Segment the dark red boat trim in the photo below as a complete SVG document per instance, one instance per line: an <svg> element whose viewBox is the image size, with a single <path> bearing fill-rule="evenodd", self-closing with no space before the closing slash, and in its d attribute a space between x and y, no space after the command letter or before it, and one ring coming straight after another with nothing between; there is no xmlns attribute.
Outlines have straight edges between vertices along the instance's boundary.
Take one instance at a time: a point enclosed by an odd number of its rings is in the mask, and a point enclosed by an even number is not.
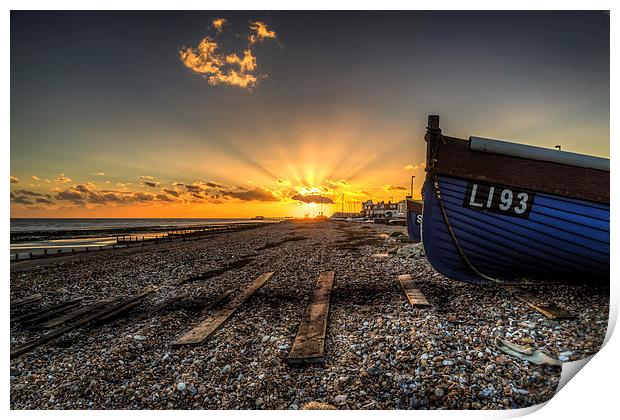
<svg viewBox="0 0 620 420"><path fill-rule="evenodd" d="M610 193L610 179L609 172L555 163L481 152L469 151L469 140L442 136L438 116L429 116L426 139L427 143L427 171L433 171L437 174L477 181L501 184L515 188L608 204Z"/></svg>

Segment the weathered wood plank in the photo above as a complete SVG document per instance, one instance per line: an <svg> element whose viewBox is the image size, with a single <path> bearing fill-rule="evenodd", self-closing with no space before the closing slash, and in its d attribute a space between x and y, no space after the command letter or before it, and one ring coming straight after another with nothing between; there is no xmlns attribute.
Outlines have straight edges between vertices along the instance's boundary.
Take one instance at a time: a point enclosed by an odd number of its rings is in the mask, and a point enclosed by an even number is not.
<svg viewBox="0 0 620 420"><path fill-rule="evenodd" d="M50 320L44 323L37 326L37 328L52 328L83 315L87 314L93 311L111 303L115 300L113 299L105 299L83 307L71 312Z"/></svg>
<svg viewBox="0 0 620 420"><path fill-rule="evenodd" d="M32 318L22 321L23 325L35 325L42 322L54 317L60 314L64 314L69 310L71 310L79 306L79 302L73 302L68 304L65 304L55 309L47 311L36 317Z"/></svg>
<svg viewBox="0 0 620 420"><path fill-rule="evenodd" d="M11 319L11 322L16 322L31 323L36 322L55 315L77 305L83 298L78 298L67 300L54 305L37 310L37 311L21 315L15 318Z"/></svg>
<svg viewBox="0 0 620 420"><path fill-rule="evenodd" d="M399 275L398 279L405 295L410 304L415 308L426 308L432 306L424 295L416 286L413 280L411 275L407 274L403 275Z"/></svg>
<svg viewBox="0 0 620 420"><path fill-rule="evenodd" d="M26 353L41 345L46 343L72 330L85 325L130 302L140 299L157 290L153 288L149 288L144 291L118 304L109 307L105 309L53 331L46 334L37 339L11 349L10 354L11 359Z"/></svg>
<svg viewBox="0 0 620 420"><path fill-rule="evenodd" d="M202 322L172 344L176 346L201 344L235 313L234 312L244 303L269 280L274 273L268 272L256 278L252 284L247 287L239 294Z"/></svg>
<svg viewBox="0 0 620 420"><path fill-rule="evenodd" d="M34 294L23 298L15 300L10 303L10 310L14 310L22 306L42 299L42 295L40 294Z"/></svg>
<svg viewBox="0 0 620 420"><path fill-rule="evenodd" d="M100 324L106 323L113 320L117 318L121 315L125 313L134 308L142 303L141 300L135 300L135 301L124 303L118 307L114 310L109 312L96 320L97 323Z"/></svg>
<svg viewBox="0 0 620 420"><path fill-rule="evenodd" d="M289 364L298 364L319 363L324 361L325 351L324 347L329 313L331 293L334 279L334 271L330 271L321 273L316 283L310 302L307 307L294 342L287 360Z"/></svg>
<svg viewBox="0 0 620 420"><path fill-rule="evenodd" d="M575 317L575 315L565 309L560 307L553 303L545 300L533 294L524 291L514 286L505 286L504 289L506 290L518 299L525 303L548 318L553 320L566 319L571 319Z"/></svg>

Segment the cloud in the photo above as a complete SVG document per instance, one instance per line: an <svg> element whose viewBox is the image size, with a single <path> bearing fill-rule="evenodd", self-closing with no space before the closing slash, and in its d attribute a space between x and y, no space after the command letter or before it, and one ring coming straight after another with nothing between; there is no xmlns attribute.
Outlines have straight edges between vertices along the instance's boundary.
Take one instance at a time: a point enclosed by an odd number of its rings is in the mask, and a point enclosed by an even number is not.
<svg viewBox="0 0 620 420"><path fill-rule="evenodd" d="M334 201L329 197L317 194L310 194L304 195L299 193L292 196L291 198L294 200L306 203L317 203L330 204L334 204Z"/></svg>
<svg viewBox="0 0 620 420"><path fill-rule="evenodd" d="M11 175L10 178L10 183L15 183L15 184L19 182L19 179L16 177Z"/></svg>
<svg viewBox="0 0 620 420"><path fill-rule="evenodd" d="M200 42L196 48L186 47L179 49L179 55L182 63L193 72L200 75L207 80L210 85L226 85L251 90L263 76L258 76L255 72L257 68L257 60L251 48L246 48L241 54L234 51L228 52L220 52L220 43L206 35ZM269 31L263 22L255 22L250 25L250 30L254 32L247 37L250 45L257 41L276 36L274 31ZM223 17L213 20L212 24L219 34L226 21Z"/></svg>
<svg viewBox="0 0 620 420"><path fill-rule="evenodd" d="M35 181L40 181L40 178L34 175L33 176L32 174L31 179Z"/></svg>
<svg viewBox="0 0 620 420"><path fill-rule="evenodd" d="M38 203L51 205L54 202L46 198L37 198L36 201Z"/></svg>
<svg viewBox="0 0 620 420"><path fill-rule="evenodd" d="M22 189L20 190L16 190L15 193L17 195L22 195L36 197L51 197L47 194L39 193L38 192Z"/></svg>
<svg viewBox="0 0 620 420"><path fill-rule="evenodd" d="M141 179L144 180L154 180L154 177L149 175L142 175L138 177Z"/></svg>
<svg viewBox="0 0 620 420"><path fill-rule="evenodd" d="M387 184L382 187L384 191L407 191L407 188L403 186L388 184Z"/></svg>
<svg viewBox="0 0 620 420"><path fill-rule="evenodd" d="M93 175L98 176L105 176L105 173L103 172L96 172L98 173L94 173Z"/></svg>
<svg viewBox="0 0 620 420"><path fill-rule="evenodd" d="M242 88L249 88L255 86L257 79L254 75L250 74L246 74L242 72L238 72L230 68L226 74L218 73L214 75L209 77L209 83L213 85L226 84L224 85L236 86Z"/></svg>
<svg viewBox="0 0 620 420"><path fill-rule="evenodd" d="M337 180L326 179L324 182L325 182L325 184L331 187L340 187L340 188L349 186L349 184L345 179Z"/></svg>
<svg viewBox="0 0 620 420"><path fill-rule="evenodd" d="M22 196L17 196L13 195L11 198L11 199L14 203L26 205L32 205L33 203L31 200L26 197Z"/></svg>
<svg viewBox="0 0 620 420"><path fill-rule="evenodd" d="M265 39L275 39L277 34L273 31L268 30L267 25L261 21L257 21L250 24L250 29L255 32L248 36L248 40L251 45L258 41L261 41Z"/></svg>
<svg viewBox="0 0 620 420"><path fill-rule="evenodd" d="M72 180L64 175L64 173L59 173L59 175L55 180L55 181L60 182L67 182L67 183L72 181Z"/></svg>
<svg viewBox="0 0 620 420"><path fill-rule="evenodd" d="M172 202L174 202L174 200L168 196L163 194L157 194L155 198L161 201Z"/></svg>
<svg viewBox="0 0 620 420"><path fill-rule="evenodd" d="M144 181L143 184L148 186L151 187L157 187L161 184L159 182L151 181Z"/></svg>
<svg viewBox="0 0 620 420"><path fill-rule="evenodd" d="M212 21L212 25L216 30L218 34L222 32L224 26L227 22L227 20L223 18L217 18Z"/></svg>
<svg viewBox="0 0 620 420"><path fill-rule="evenodd" d="M244 201L280 201L271 191L258 187L253 189L247 190L231 190L233 191L220 190L220 192L223 196L227 196L233 198Z"/></svg>
<svg viewBox="0 0 620 420"><path fill-rule="evenodd" d="M187 191L194 193L202 192L203 191L203 187L200 185L183 184Z"/></svg>
<svg viewBox="0 0 620 420"><path fill-rule="evenodd" d="M405 170L415 170L422 169L425 167L425 163L423 162L415 165L409 164L404 167Z"/></svg>
<svg viewBox="0 0 620 420"><path fill-rule="evenodd" d="M208 186L214 188L220 188L224 187L224 186L215 182L210 181L205 184Z"/></svg>
<svg viewBox="0 0 620 420"><path fill-rule="evenodd" d="M179 197L179 192L178 192L175 190L164 188L164 192L171 195L175 197Z"/></svg>
<svg viewBox="0 0 620 420"><path fill-rule="evenodd" d="M406 191L407 189L406 187L402 186L387 184L383 186L383 189L386 191Z"/></svg>

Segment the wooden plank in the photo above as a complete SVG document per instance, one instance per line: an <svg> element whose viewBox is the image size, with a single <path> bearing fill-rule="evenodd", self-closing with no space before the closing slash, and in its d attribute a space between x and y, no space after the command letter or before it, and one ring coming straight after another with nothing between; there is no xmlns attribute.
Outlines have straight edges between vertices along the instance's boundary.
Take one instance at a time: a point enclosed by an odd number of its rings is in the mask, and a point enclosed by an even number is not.
<svg viewBox="0 0 620 420"><path fill-rule="evenodd" d="M35 325L42 322L54 317L60 314L62 314L69 310L73 309L79 306L79 301L63 305L53 310L49 310L39 315L39 316L22 321L23 324L28 325Z"/></svg>
<svg viewBox="0 0 620 420"><path fill-rule="evenodd" d="M428 301L424 295L416 286L413 280L411 275L406 274L404 275L399 275L398 279L405 295L412 307L417 308L426 308L432 306Z"/></svg>
<svg viewBox="0 0 620 420"><path fill-rule="evenodd" d="M177 340L173 345L177 346L188 345L197 345L202 343L236 312L237 309L244 303L269 280L274 273L268 272L256 278L252 284L247 287L238 295L231 300L225 305L194 328Z"/></svg>
<svg viewBox="0 0 620 420"><path fill-rule="evenodd" d="M99 308L114 302L114 299L105 299L83 307L76 310L67 314L61 316L48 321L42 324L37 326L37 328L52 328L83 315L87 314Z"/></svg>
<svg viewBox="0 0 620 420"><path fill-rule="evenodd" d="M10 303L10 309L13 310L18 308L29 303L31 303L42 299L42 295L40 294L34 294L23 298L15 300Z"/></svg>
<svg viewBox="0 0 620 420"><path fill-rule="evenodd" d="M97 319L97 323L102 324L108 322L117 318L124 313L125 313L142 303L140 300L136 300L136 301L125 303L116 309L112 311Z"/></svg>
<svg viewBox="0 0 620 420"><path fill-rule="evenodd" d="M40 321L46 317L50 317L58 313L63 312L68 309L77 305L83 298L80 297L66 301L61 302L52 306L46 307L34 312L21 315L15 318L11 319L11 322L20 322L29 323L34 320L34 322Z"/></svg>
<svg viewBox="0 0 620 420"><path fill-rule="evenodd" d="M289 364L303 364L323 362L325 353L324 349L328 318L329 314L330 300L334 277L334 271L330 271L321 273L316 283L310 302L307 307L296 337L287 360Z"/></svg>
<svg viewBox="0 0 620 420"><path fill-rule="evenodd" d="M41 345L46 343L70 331L87 324L128 303L142 298L150 293L154 292L157 289L149 288L148 289L118 304L114 305L87 317L50 332L32 341L17 347L11 349L10 354L11 359L26 353Z"/></svg>
<svg viewBox="0 0 620 420"><path fill-rule="evenodd" d="M542 314L546 317L553 320L568 319L575 318L575 315L563 308L562 308L551 302L546 301L533 294L523 291L515 286L505 286L504 289L506 290L518 299L525 303L529 306Z"/></svg>

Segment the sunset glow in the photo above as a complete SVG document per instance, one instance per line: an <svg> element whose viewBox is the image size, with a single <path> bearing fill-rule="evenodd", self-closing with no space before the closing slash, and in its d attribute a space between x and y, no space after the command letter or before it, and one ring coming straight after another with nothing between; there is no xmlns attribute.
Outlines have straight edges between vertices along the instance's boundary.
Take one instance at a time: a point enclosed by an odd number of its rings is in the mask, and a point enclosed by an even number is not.
<svg viewBox="0 0 620 420"><path fill-rule="evenodd" d="M445 131L465 138L476 135L550 147L560 143L564 150L609 156L609 65L603 31L599 47L576 44L570 51L556 47L550 34L556 26L576 25L574 16L537 23L519 43L495 44L494 37L529 22L527 13L499 14L481 31L472 30L477 25L448 17L450 33L436 26L431 12L419 12L406 16L352 14L345 32L338 14L236 13L168 13L164 28L157 13L144 13L144 37L132 30L135 18L77 12L65 14L67 21L52 24L71 29L49 36L51 23L32 15L14 13L11 91L11 217L216 217L293 216L316 215L322 202L325 215L340 210L360 209L362 200L401 200L410 193L411 176L415 176L414 198L419 198L424 175L426 114L440 112ZM592 12L588 20L579 17L580 25L596 28L597 22L609 18ZM113 20L125 38L121 41L108 30ZM375 29L372 39L362 36L370 19ZM454 57L446 41L462 43ZM47 54L64 57L41 62L37 57ZM85 57L84 44L99 54ZM592 106L578 109L570 104L588 102ZM561 71L568 65L576 71Z"/></svg>

